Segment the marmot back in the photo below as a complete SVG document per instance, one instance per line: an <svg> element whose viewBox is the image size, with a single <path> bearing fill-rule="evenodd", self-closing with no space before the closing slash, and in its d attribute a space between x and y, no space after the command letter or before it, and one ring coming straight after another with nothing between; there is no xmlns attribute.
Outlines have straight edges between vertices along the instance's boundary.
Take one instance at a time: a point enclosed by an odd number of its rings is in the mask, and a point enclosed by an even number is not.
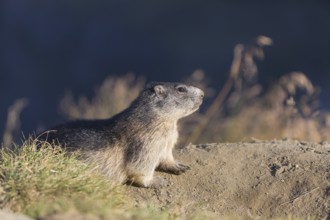
<svg viewBox="0 0 330 220"><path fill-rule="evenodd" d="M195 87L186 85L179 83L169 83L159 82L149 84L146 87L127 109L109 119L103 120L83 120L71 122L57 126L39 135L38 139L51 143L55 143L65 147L69 150L81 150L85 161L95 164L100 171L109 177L115 182L122 183L129 182L135 185L146 187L155 186L164 184L164 180L159 177L153 177L155 169L176 174L180 174L186 171L189 167L174 160L172 150L178 138L177 125L178 120L196 111L201 104L204 95L203 91Z"/></svg>

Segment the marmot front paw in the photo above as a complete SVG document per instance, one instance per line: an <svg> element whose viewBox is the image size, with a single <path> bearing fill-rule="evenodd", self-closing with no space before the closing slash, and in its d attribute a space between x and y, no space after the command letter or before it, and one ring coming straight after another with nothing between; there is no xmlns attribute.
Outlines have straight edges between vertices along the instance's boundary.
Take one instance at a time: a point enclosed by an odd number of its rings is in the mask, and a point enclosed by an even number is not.
<svg viewBox="0 0 330 220"><path fill-rule="evenodd" d="M161 171L173 174L179 175L185 172L190 169L190 167L180 162L177 162L177 161L173 163L165 163L158 166L157 169L159 171Z"/></svg>

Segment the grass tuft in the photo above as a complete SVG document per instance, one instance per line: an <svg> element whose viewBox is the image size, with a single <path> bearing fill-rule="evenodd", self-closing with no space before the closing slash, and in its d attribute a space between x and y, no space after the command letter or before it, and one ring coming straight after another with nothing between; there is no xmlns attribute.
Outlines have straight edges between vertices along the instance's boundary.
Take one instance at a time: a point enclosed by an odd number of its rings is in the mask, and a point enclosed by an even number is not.
<svg viewBox="0 0 330 220"><path fill-rule="evenodd" d="M34 141L29 141L20 147L17 147L11 151L3 148L0 152L0 207L23 213L33 217L38 218L61 212L66 212L70 210L75 210L81 213L90 213L101 217L107 215L108 212L120 206L123 202L120 190L120 187L115 187L105 178L94 172L92 167L77 159L77 154L67 154L59 147L52 147L44 143L40 148Z"/></svg>

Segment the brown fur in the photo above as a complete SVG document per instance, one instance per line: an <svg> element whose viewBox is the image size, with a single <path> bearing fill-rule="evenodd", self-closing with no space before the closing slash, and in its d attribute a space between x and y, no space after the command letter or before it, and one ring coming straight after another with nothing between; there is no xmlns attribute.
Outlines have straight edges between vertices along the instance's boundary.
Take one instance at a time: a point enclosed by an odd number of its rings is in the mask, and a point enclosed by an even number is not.
<svg viewBox="0 0 330 220"><path fill-rule="evenodd" d="M106 120L80 121L72 122L54 127L47 135L41 135L40 139L51 141L55 141L71 150L81 150L83 153L83 157L87 162L95 164L100 171L115 182L120 183L128 182L138 186L146 187L162 185L166 182L158 177L154 177L154 173L155 169L176 174L180 174L186 171L189 167L174 160L172 151L178 139L177 122L179 119L188 115L197 110L202 102L203 92L197 88L178 83L152 83L145 88L131 106L122 112L112 118Z"/></svg>

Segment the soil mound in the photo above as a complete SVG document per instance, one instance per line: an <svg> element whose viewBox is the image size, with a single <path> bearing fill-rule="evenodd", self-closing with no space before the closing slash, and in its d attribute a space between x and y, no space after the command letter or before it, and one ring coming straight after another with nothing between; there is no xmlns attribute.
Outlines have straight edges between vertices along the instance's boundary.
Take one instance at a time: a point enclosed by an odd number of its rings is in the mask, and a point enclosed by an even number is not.
<svg viewBox="0 0 330 220"><path fill-rule="evenodd" d="M142 207L151 205L155 208L166 209L175 215L184 215L189 216L202 212L213 213L217 216L238 215L243 217L252 218L262 217L267 218L286 217L290 215L307 217L311 216L319 218L330 218L330 143L324 143L319 144L289 140L281 141L256 141L249 143L229 143L192 145L174 152L176 159L190 165L191 169L186 173L179 176L156 172L155 175L160 175L169 181L169 185L158 189L146 189L127 186L127 192L137 206Z"/></svg>

